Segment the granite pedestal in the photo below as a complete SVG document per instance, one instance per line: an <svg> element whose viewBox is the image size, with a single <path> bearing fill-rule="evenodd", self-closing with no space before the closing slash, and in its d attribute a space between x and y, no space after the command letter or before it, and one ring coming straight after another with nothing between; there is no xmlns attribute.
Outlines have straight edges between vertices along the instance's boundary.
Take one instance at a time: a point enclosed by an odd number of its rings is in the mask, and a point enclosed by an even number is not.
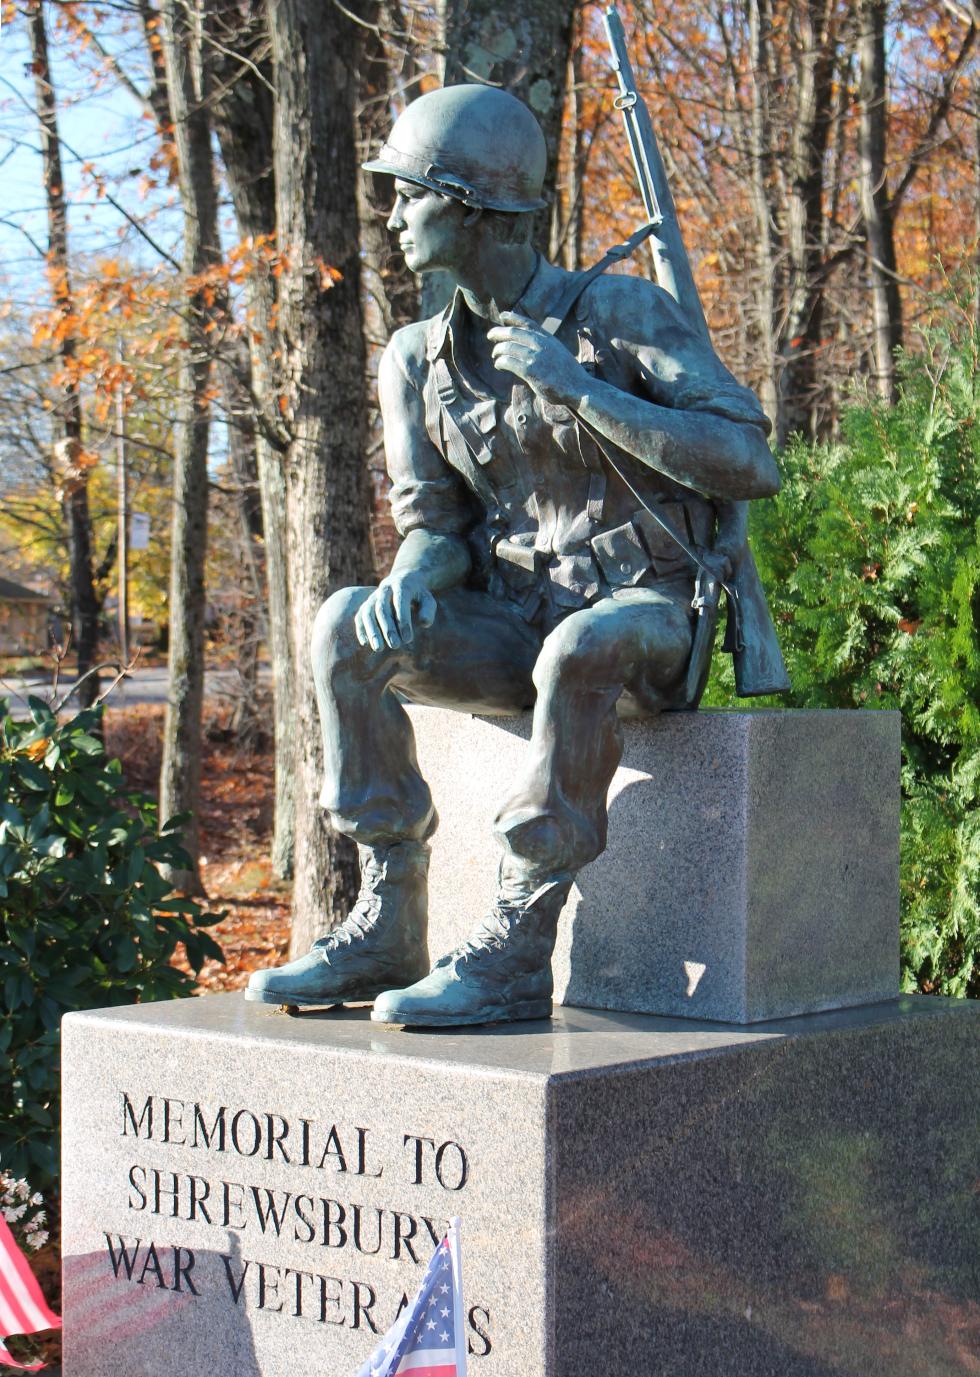
<svg viewBox="0 0 980 1377"><path fill-rule="evenodd" d="M898 713L870 711L759 711L708 711L623 722L624 754L609 794L609 838L605 854L581 872L563 915L553 964L558 1001L571 1005L746 1023L891 998L898 989L900 720ZM521 770L531 716L482 718L431 708L411 708L420 765L440 814L430 869L430 949L433 959L461 942L492 900L499 854L491 834L493 815Z"/></svg>
<svg viewBox="0 0 980 1377"><path fill-rule="evenodd" d="M64 1021L64 1377L352 1377L419 1278L434 1241L451 1214L461 1215L472 1377L949 1377L975 1371L978 1275L976 1244L980 1006L922 997L750 1027L566 1009L549 1022L471 1031L402 1033L370 1024L366 1008L288 1018L233 994L70 1016Z"/></svg>

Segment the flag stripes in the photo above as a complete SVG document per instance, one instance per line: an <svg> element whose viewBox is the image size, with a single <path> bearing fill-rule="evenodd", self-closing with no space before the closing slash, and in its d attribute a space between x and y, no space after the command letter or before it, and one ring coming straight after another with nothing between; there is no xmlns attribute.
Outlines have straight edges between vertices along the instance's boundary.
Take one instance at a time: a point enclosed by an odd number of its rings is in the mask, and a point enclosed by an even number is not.
<svg viewBox="0 0 980 1377"><path fill-rule="evenodd" d="M44 1363L24 1364L16 1361L2 1340L12 1335L29 1335L44 1330L60 1327L61 1321L49 1308L27 1261L18 1245L6 1220L0 1214L0 1364L26 1371L37 1371Z"/></svg>

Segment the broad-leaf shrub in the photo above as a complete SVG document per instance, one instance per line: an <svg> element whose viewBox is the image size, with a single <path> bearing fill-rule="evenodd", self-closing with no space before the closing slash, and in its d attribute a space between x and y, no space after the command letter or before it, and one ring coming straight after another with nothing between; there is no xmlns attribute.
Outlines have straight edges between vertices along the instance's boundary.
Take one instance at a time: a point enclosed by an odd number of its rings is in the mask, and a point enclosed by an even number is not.
<svg viewBox="0 0 980 1377"><path fill-rule="evenodd" d="M101 709L89 709L62 723L40 699L30 699L31 720L15 721L0 699L0 1158L7 1169L47 1187L57 1175L59 1115L59 1026L63 1012L189 995L194 979L169 963L180 942L196 972L208 957L221 958L221 949L202 929L219 920L191 900L175 895L156 867L161 863L186 864L176 818L156 834L156 806L146 795L126 792L119 762L108 758L98 732Z"/></svg>
<svg viewBox="0 0 980 1377"><path fill-rule="evenodd" d="M904 361L901 399L893 409L877 403L853 407L844 419L842 443L830 446L795 444L781 457L783 489L772 502L752 504L752 539L795 691L781 701L788 706L899 709L902 715L902 987L955 995L980 994L980 421L980 368L977 336L952 341L947 333L928 337L924 354ZM730 701L720 677L711 688L714 701Z"/></svg>

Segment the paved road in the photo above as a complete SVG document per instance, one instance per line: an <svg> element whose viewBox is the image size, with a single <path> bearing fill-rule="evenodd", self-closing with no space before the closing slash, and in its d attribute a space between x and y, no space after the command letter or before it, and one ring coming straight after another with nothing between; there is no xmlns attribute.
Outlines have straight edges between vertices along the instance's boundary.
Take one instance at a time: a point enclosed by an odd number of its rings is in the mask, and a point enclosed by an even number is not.
<svg viewBox="0 0 980 1377"><path fill-rule="evenodd" d="M166 703L168 675L166 667L139 667L115 688L107 701L107 708ZM15 716L25 716L27 697L32 694L48 700L51 690L51 677L45 673L22 677L0 677L0 697L7 697L12 703ZM216 698L234 690L237 676L233 670L207 671L205 678L205 697ZM73 675L62 676L59 682L59 697L65 694L73 681ZM270 671L263 666L260 670L260 680L269 682Z"/></svg>

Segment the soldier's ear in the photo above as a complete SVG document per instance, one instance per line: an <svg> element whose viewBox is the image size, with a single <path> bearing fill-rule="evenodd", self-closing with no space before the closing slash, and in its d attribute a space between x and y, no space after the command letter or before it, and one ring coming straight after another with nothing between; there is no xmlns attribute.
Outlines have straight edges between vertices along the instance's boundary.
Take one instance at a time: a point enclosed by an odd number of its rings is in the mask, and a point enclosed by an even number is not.
<svg viewBox="0 0 980 1377"><path fill-rule="evenodd" d="M476 224L483 214L482 208L478 207L468 208L461 222L464 226L469 227Z"/></svg>

